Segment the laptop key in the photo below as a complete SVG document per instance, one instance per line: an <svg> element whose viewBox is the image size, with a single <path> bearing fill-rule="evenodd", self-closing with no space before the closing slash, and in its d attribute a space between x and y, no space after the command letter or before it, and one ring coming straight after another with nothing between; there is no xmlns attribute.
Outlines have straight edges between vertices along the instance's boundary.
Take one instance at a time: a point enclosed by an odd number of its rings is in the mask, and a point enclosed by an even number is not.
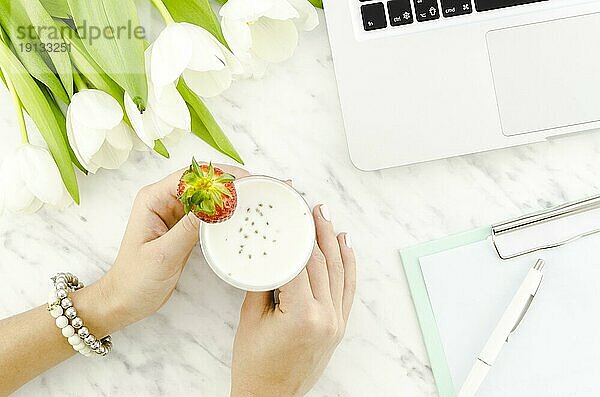
<svg viewBox="0 0 600 397"><path fill-rule="evenodd" d="M391 26L396 26L405 25L413 23L413 16L412 11L411 0L392 0L387 3L390 22Z"/></svg>
<svg viewBox="0 0 600 397"><path fill-rule="evenodd" d="M375 3L361 6L361 10L364 28L366 31L370 31L380 29L387 27L387 23L384 4L382 3Z"/></svg>
<svg viewBox="0 0 600 397"><path fill-rule="evenodd" d="M478 12L485 11L493 10L502 8L534 3L548 0L475 0L475 7Z"/></svg>
<svg viewBox="0 0 600 397"><path fill-rule="evenodd" d="M442 15L447 18L461 15L470 14L472 13L472 5L471 0L441 0Z"/></svg>
<svg viewBox="0 0 600 397"><path fill-rule="evenodd" d="M437 0L414 0L416 18L418 22L422 22L427 21L439 19L440 15L439 14L438 4Z"/></svg>

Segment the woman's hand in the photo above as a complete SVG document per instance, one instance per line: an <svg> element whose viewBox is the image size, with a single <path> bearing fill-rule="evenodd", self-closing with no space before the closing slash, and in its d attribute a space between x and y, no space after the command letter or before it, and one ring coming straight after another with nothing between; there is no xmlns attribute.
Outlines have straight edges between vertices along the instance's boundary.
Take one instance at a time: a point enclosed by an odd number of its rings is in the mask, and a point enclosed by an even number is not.
<svg viewBox="0 0 600 397"><path fill-rule="evenodd" d="M103 295L111 302L110 306L114 307L114 323L111 328L118 329L152 315L166 303L172 294L183 270L199 238L199 220L192 214L184 216L183 207L176 197L177 187L181 176L185 170L181 170L154 184L144 187L136 197L125 235L115 264L99 283L102 287ZM246 171L236 167L217 165L221 169L239 178L250 174Z"/></svg>
<svg viewBox="0 0 600 397"><path fill-rule="evenodd" d="M273 292L257 293L248 292L241 311L239 327L235 338L232 369L232 397L242 396L281 397L302 396L312 388L324 370L338 344L342 339L354 297L355 287L355 258L348 237L343 234L336 237L327 208L321 206L314 209L318 245L304 271L291 282L280 289L279 303L275 305Z"/></svg>

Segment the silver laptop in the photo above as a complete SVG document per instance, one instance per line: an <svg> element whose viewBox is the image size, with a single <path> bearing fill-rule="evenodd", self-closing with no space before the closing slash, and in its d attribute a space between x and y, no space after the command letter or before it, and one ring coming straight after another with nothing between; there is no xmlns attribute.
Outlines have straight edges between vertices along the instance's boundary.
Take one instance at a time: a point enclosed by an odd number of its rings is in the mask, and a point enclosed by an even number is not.
<svg viewBox="0 0 600 397"><path fill-rule="evenodd" d="M557 136L600 128L600 0L323 0L350 152L353 163L361 170L374 170L541 141Z"/></svg>

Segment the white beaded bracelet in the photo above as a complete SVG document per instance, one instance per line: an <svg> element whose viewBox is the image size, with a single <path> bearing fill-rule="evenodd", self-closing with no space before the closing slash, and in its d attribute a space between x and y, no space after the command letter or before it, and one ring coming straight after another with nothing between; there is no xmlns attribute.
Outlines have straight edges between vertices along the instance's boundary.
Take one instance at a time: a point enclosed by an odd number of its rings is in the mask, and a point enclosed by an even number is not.
<svg viewBox="0 0 600 397"><path fill-rule="evenodd" d="M110 335L98 340L84 325L82 319L78 317L77 312L71 300L68 296L69 292L73 292L85 287L76 277L69 273L60 273L51 279L54 285L49 294L48 301L48 310L55 321L57 326L74 350L87 357L91 356L95 353L100 356L104 356L108 354L112 348L112 343Z"/></svg>

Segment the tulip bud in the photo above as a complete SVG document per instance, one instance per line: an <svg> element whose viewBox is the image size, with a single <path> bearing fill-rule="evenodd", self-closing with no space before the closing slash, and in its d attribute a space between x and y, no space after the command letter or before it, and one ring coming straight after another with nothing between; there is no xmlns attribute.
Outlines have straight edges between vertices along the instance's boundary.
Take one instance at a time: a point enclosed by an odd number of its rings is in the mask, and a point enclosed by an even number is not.
<svg viewBox="0 0 600 397"><path fill-rule="evenodd" d="M298 29L307 31L312 30L319 24L317 10L306 0L271 0L263 1L229 0L220 10L222 28L224 36L235 54L246 66L249 73L256 77L262 77L266 70L268 63L277 63L289 59L293 54L298 44Z"/></svg>
<svg viewBox="0 0 600 397"><path fill-rule="evenodd" d="M74 95L67 111L67 130L69 141L80 163L91 173L96 173L100 168L111 169L117 169L127 160L133 147L132 132L130 127L123 120L124 115L123 110L115 98L104 92L94 89L88 89L79 92Z"/></svg>
<svg viewBox="0 0 600 397"><path fill-rule="evenodd" d="M71 204L72 200L64 185L58 168L51 155L47 149L29 144L23 144L6 157L0 168L0 215L5 211L17 213L32 213L38 211L45 203L61 209Z"/></svg>

